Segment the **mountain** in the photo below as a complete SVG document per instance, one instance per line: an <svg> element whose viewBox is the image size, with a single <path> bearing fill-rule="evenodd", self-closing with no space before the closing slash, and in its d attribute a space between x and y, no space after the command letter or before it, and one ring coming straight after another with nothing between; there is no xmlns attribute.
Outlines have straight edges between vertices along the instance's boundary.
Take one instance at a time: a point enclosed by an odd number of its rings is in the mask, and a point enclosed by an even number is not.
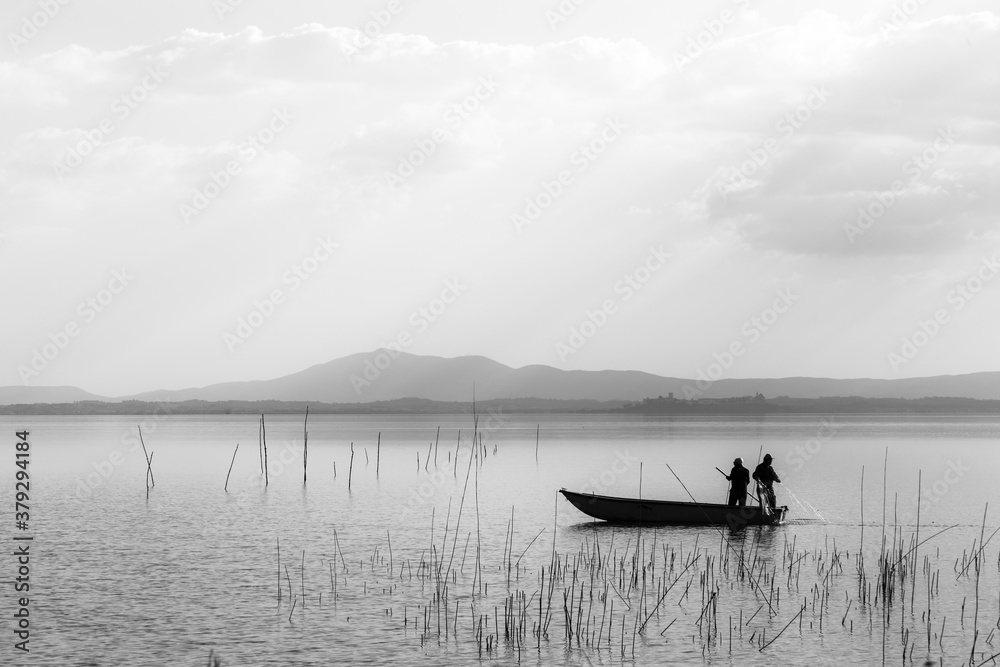
<svg viewBox="0 0 1000 667"><path fill-rule="evenodd" d="M447 358L378 350L370 353L354 355L319 364L293 374L270 380L216 384L200 388L155 391L113 399L101 398L72 387L0 387L0 404L73 402L83 400L204 401L309 401L329 403L364 403L412 397L440 401L470 402L474 386L476 400L533 398L565 400L630 401L673 394L678 398L723 398L763 393L766 397L817 398L835 396L881 398L963 397L981 399L1000 399L1000 372L991 372L893 380L809 378L726 379L710 382L659 376L639 371L569 371L541 365L513 368L481 356Z"/></svg>
<svg viewBox="0 0 1000 667"><path fill-rule="evenodd" d="M531 397L566 400L628 400L656 394L666 387L681 387L685 381L636 371L566 371L542 365L533 365L515 369L481 356L449 358L377 350L368 354L358 354L317 365L297 373L272 380L220 384L198 389L150 392L129 397L145 401L214 400L309 400L333 403L382 401L408 397L416 397L439 401L468 401L472 399L474 386L476 400Z"/></svg>
<svg viewBox="0 0 1000 667"><path fill-rule="evenodd" d="M98 396L72 386L7 386L0 388L0 405L39 403L68 403L80 401L112 401L116 399Z"/></svg>

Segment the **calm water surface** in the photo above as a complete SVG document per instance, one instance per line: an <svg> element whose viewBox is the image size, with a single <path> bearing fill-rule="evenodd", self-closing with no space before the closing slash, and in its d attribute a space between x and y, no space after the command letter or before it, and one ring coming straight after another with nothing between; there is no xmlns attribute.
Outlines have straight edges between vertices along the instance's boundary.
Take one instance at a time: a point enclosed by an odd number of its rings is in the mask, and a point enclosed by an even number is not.
<svg viewBox="0 0 1000 667"><path fill-rule="evenodd" d="M1000 524L994 500L1000 457L1000 419L976 417L818 417L731 419L480 415L481 456L471 461L472 416L311 416L308 425L308 481L303 485L302 418L267 418L268 476L261 476L257 420L251 416L65 417L4 417L8 494L14 496L14 431L31 431L31 653L15 652L9 629L0 648L0 663L31 665L200 665L213 650L228 665L353 664L700 664L857 664L967 663L975 638L977 660L996 654L1000 593L997 570L999 540L987 543L978 573L963 565ZM723 502L728 488L715 466L727 470L738 455L752 468L760 453L770 453L784 484L777 486L779 503L790 506L788 525L733 533L708 527L615 528L595 524L556 494L559 488L642 497ZM918 540L916 577L897 578L892 607L872 603L882 540L907 554ZM510 592L525 632L518 640L504 637L504 605ZM434 605L435 573L447 572L447 613ZM136 434L140 422L155 478L146 498L146 460ZM553 552L562 566L554 593L549 590ZM576 635L567 640L565 611L577 599L571 622ZM15 608L9 585L2 596L5 615ZM540 596L547 633L536 637ZM14 537L12 502L8 503L5 534ZM866 583L859 583L858 552L863 552ZM739 576L740 554L755 574ZM226 477L237 442L239 448L225 492Z"/></svg>

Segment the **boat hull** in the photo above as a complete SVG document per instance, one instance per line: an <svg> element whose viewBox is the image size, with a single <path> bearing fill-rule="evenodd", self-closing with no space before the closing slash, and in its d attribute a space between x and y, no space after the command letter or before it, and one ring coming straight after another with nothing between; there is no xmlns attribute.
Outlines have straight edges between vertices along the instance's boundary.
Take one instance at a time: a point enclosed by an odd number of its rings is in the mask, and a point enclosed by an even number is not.
<svg viewBox="0 0 1000 667"><path fill-rule="evenodd" d="M720 504L636 499L577 493L562 489L561 493L578 509L589 516L612 523L644 524L703 525L723 525L738 528L748 525L769 525L783 523L788 508L784 505L766 513L760 506L738 507Z"/></svg>

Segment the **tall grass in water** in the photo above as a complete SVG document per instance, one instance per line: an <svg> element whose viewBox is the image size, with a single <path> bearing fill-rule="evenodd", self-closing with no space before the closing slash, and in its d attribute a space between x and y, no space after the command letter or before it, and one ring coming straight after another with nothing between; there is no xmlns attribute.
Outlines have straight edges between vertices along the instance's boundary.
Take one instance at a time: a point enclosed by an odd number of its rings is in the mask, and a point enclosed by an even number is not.
<svg viewBox="0 0 1000 667"><path fill-rule="evenodd" d="M389 530L364 560L344 551L335 529L330 553L320 558L321 577L304 576L314 565L302 558L301 595L293 597L287 566L285 576L289 597L283 600L279 551L279 604L282 616L302 607L297 598L329 591L335 602L323 608L327 614L361 614L377 598L391 627L402 619L403 640L498 660L526 659L525 651L547 652L542 660L570 652L600 661L661 659L664 643L688 658L700 651L705 662L752 660L755 654L767 654L767 660L782 661L799 645L836 646L836 640L868 647L868 660L920 664L990 661L996 632L979 634L984 605L980 604L978 580L987 561L986 516L977 540L954 564L955 582L941 591L941 558L933 548L955 525L927 529L918 510L916 526L903 526L889 514L890 497L883 472L881 542L864 542L869 528L862 519L859 533L820 537L821 543L801 545L802 533L795 525L748 527L740 531L618 527L598 523L558 534L558 494L554 511L550 549L538 548L544 528L519 536L526 524L512 505L500 548L499 529L495 552L484 548L483 536L489 531L481 513L478 484L490 475L490 457L475 419L472 436L455 451L468 446L469 458L463 481L456 461L443 464L454 469L457 489L445 508L431 508L431 523L420 545L393 539ZM943 613L964 588L970 592L970 617L950 620ZM864 518L865 470L861 470L860 509ZM470 507L476 506L476 526L471 526ZM852 548L844 548L844 539L854 537ZM423 462L432 465L432 451Z"/></svg>

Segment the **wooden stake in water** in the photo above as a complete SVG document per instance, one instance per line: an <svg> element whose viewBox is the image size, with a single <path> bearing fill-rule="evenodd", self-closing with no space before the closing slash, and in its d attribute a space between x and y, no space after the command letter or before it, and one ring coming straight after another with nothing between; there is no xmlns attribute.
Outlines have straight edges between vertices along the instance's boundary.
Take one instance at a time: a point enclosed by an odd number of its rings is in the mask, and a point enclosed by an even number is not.
<svg viewBox="0 0 1000 667"><path fill-rule="evenodd" d="M536 465L538 462L538 450L539 438L540 424L536 424L536 442L535 453Z"/></svg>
<svg viewBox="0 0 1000 667"><path fill-rule="evenodd" d="M261 415L261 433L264 455L264 463L265 485L266 488L269 483L268 467L266 443L266 430L263 412Z"/></svg>
<svg viewBox="0 0 1000 667"><path fill-rule="evenodd" d="M308 442L307 422L308 420L308 404L306 408L304 426L304 435L303 468L303 484L306 485L307 475Z"/></svg>
<svg viewBox="0 0 1000 667"><path fill-rule="evenodd" d="M155 481L151 469L151 457L146 452L146 450L142 436L141 430L141 426L137 426L138 430L141 444L147 461L147 489L150 481L155 488Z"/></svg>
<svg viewBox="0 0 1000 667"><path fill-rule="evenodd" d="M239 443L237 443L234 453L232 458L230 467L227 473L227 476L224 488L224 492L228 492L227 487L228 489L228 482L235 459L236 454L238 451Z"/></svg>
<svg viewBox="0 0 1000 667"><path fill-rule="evenodd" d="M353 445L353 441L351 444L351 455L349 471L349 481L348 485L350 491L351 485L353 466L354 450Z"/></svg>
<svg viewBox="0 0 1000 667"><path fill-rule="evenodd" d="M155 454L155 452L151 452L149 456L148 465L150 469L150 475L151 473L151 463L152 459ZM146 498L148 501L149 493L149 486L147 483L146 490Z"/></svg>
<svg viewBox="0 0 1000 667"><path fill-rule="evenodd" d="M391 539L389 535L389 531L387 529L387 537L389 552L389 568L390 574L393 569L393 565L391 543Z"/></svg>
<svg viewBox="0 0 1000 667"><path fill-rule="evenodd" d="M376 471L376 477L378 478L379 474L380 460L380 432L378 433L377 446Z"/></svg>

